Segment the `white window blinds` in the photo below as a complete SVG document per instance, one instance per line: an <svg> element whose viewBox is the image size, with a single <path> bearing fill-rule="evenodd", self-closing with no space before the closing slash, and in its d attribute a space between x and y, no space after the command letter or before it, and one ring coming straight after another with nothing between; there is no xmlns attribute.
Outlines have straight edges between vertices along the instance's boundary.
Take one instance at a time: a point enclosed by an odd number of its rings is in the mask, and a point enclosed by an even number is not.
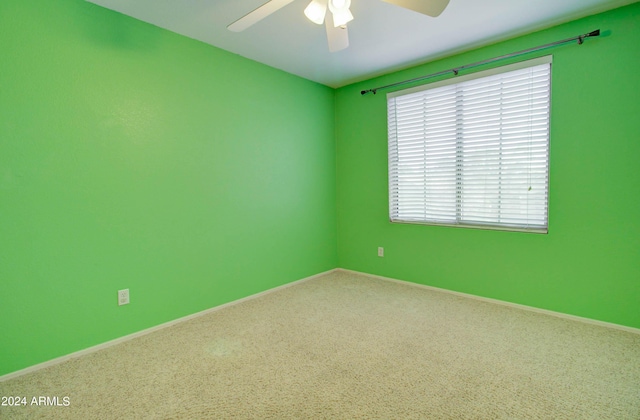
<svg viewBox="0 0 640 420"><path fill-rule="evenodd" d="M475 74L388 95L389 184L390 218L392 222L409 222L543 232L547 232L548 204L550 74L550 56L540 59Z"/></svg>

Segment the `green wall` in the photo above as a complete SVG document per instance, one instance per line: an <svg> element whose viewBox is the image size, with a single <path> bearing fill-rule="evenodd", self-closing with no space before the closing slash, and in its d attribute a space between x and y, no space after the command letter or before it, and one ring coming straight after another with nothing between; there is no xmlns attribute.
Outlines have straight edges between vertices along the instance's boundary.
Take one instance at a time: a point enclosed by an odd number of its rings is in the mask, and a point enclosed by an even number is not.
<svg viewBox="0 0 640 420"><path fill-rule="evenodd" d="M79 0L1 0L0 9L0 375L336 267L336 182L333 90ZM116 291L129 287L132 304L118 308Z"/></svg>
<svg viewBox="0 0 640 420"><path fill-rule="evenodd" d="M640 67L640 3L629 6L407 70L339 89L336 94L338 183L337 188L339 266L345 268L615 323L640 328L640 79L637 74ZM386 103L385 92L362 97L359 91L587 33L599 27L607 36L588 40L583 46L569 45L546 52L553 54L550 159L549 233L545 235L388 223ZM385 246L385 258L376 257L377 246Z"/></svg>

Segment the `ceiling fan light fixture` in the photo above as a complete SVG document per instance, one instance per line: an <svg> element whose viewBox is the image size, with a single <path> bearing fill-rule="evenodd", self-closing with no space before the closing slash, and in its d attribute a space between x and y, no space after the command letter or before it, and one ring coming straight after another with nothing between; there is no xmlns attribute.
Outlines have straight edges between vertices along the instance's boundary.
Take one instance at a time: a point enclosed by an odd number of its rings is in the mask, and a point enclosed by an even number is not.
<svg viewBox="0 0 640 420"><path fill-rule="evenodd" d="M305 16L312 22L320 25L324 23L327 7L326 0L312 0L309 4L304 11Z"/></svg>
<svg viewBox="0 0 640 420"><path fill-rule="evenodd" d="M342 12L336 13L334 11L333 15L334 27L339 27L344 26L349 22L354 19L353 15L351 13L347 8L345 11L340 11Z"/></svg>
<svg viewBox="0 0 640 420"><path fill-rule="evenodd" d="M344 26L354 18L352 14L349 9L351 4L351 0L329 0L328 7L331 12L333 16L334 27Z"/></svg>
<svg viewBox="0 0 640 420"><path fill-rule="evenodd" d="M344 10L348 10L350 6L351 2L351 0L329 0L329 4L328 5L331 12L334 13Z"/></svg>

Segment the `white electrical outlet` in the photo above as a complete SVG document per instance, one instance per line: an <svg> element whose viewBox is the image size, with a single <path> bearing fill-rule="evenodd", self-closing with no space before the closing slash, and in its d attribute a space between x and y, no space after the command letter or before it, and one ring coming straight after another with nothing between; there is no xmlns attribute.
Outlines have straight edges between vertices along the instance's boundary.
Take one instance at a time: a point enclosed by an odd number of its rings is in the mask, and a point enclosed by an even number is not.
<svg viewBox="0 0 640 420"><path fill-rule="evenodd" d="M382 247L378 247L378 257L384 257L384 248Z"/></svg>
<svg viewBox="0 0 640 420"><path fill-rule="evenodd" d="M130 303L129 296L129 289L118 290L118 304L119 306L123 305L128 304Z"/></svg>

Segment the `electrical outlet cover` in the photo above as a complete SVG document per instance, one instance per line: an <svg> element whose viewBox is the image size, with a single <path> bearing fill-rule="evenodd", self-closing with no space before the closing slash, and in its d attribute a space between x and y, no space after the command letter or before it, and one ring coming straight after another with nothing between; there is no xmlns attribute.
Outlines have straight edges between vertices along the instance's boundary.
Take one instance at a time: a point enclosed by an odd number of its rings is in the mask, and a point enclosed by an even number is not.
<svg viewBox="0 0 640 420"><path fill-rule="evenodd" d="M118 305L123 305L128 304L130 303L129 296L129 289L118 290Z"/></svg>

